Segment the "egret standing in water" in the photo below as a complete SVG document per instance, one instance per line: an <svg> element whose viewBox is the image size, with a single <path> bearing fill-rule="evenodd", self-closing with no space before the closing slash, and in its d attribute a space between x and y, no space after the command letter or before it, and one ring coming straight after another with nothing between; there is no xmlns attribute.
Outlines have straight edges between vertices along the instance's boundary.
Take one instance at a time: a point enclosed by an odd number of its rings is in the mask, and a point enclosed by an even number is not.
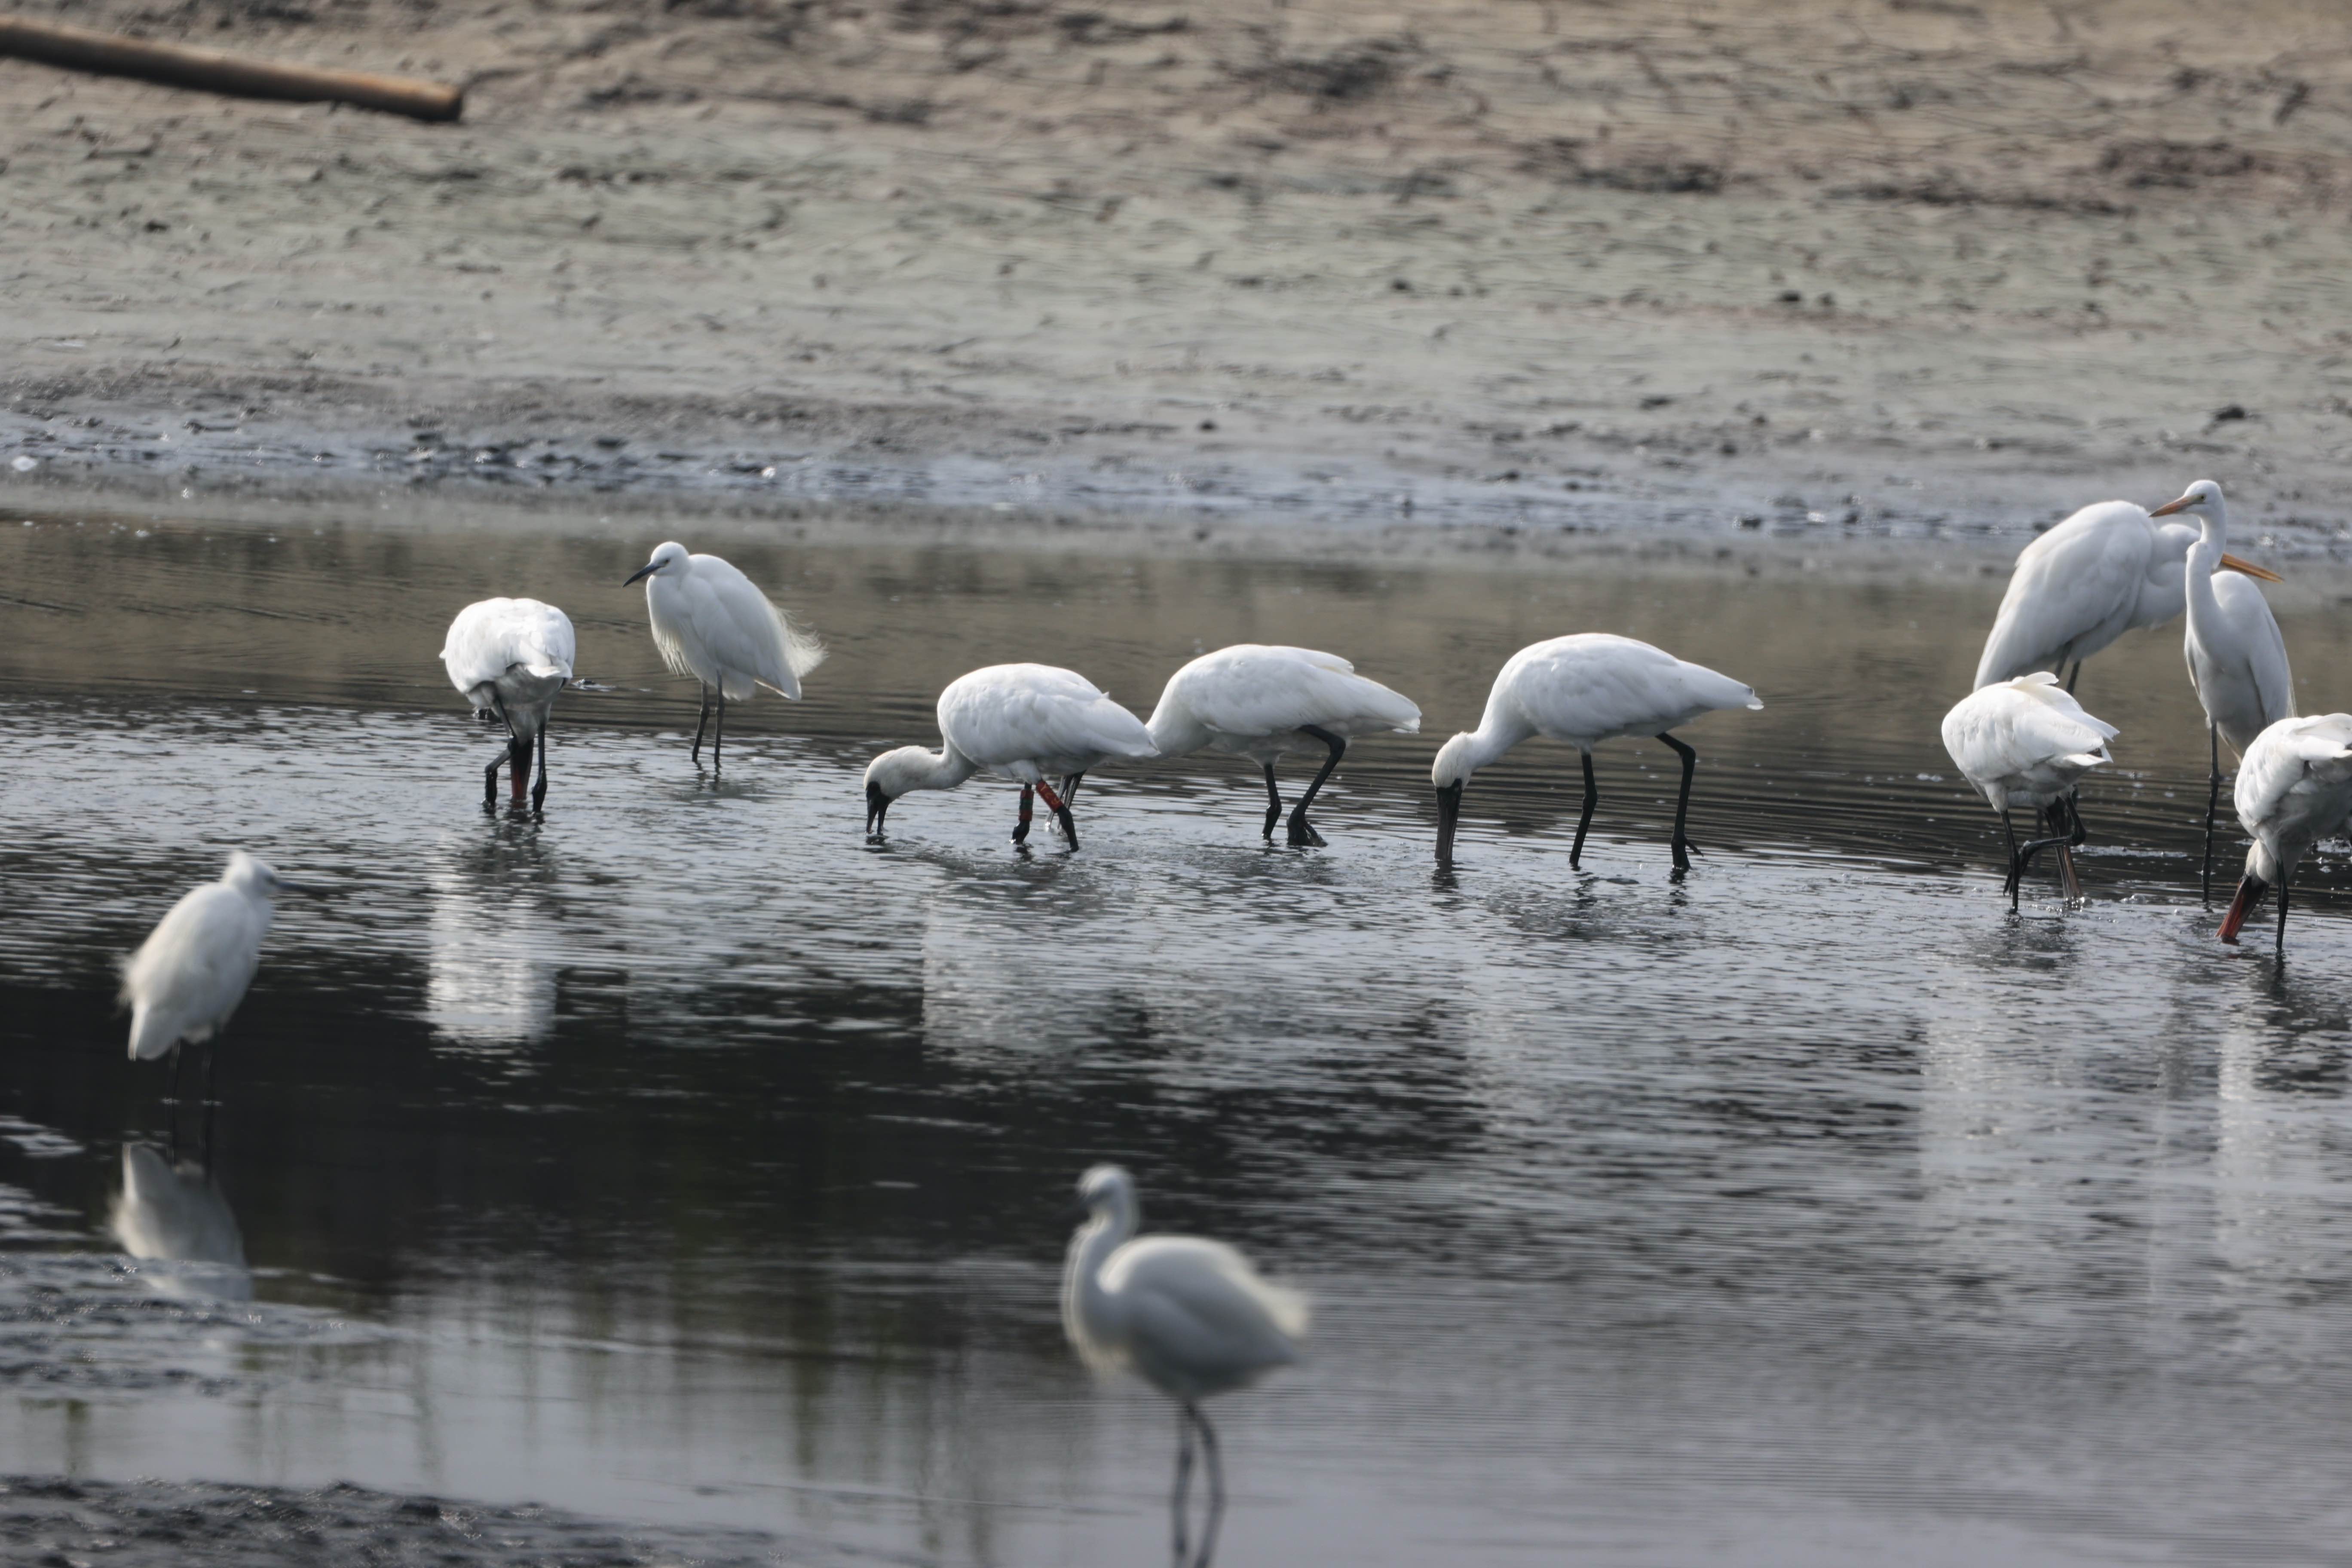
<svg viewBox="0 0 2352 1568"><path fill-rule="evenodd" d="M190 890L174 904L139 949L123 963L121 999L133 1009L128 1052L133 1062L173 1053L173 1086L176 1094L182 1042L205 1045L205 1099L211 1099L215 1037L242 1001L256 971L260 945L272 920L274 896L280 891L311 891L285 881L269 865L240 850L232 854L221 879Z"/></svg>
<svg viewBox="0 0 2352 1568"><path fill-rule="evenodd" d="M2064 675L2072 691L2083 661L2133 628L2160 626L2184 612L2184 563L2200 532L2185 524L2158 524L2147 510L2119 500L2086 506L2027 544L2018 559L1993 627L1987 637L1973 684L1978 689L2042 670ZM2275 581L2270 574L2225 553L2218 561L2225 568Z"/></svg>
<svg viewBox="0 0 2352 1568"><path fill-rule="evenodd" d="M2117 732L2116 727L2088 714L2051 672L2044 670L1977 689L1948 711L1940 726L1944 746L1962 773L2000 816L2010 851L2005 889L2016 910L2023 874L2032 858L2044 848L2057 848L2064 897L2074 901L2082 897L2070 850L2087 837L2074 801L2078 780L2091 768L2113 761L2105 742ZM2012 806L2026 806L2048 821L2052 836L2019 847L2008 815Z"/></svg>
<svg viewBox="0 0 2352 1568"><path fill-rule="evenodd" d="M791 700L801 697L801 678L822 662L825 651L814 635L796 624L736 567L714 554L689 554L682 544L670 541L656 547L647 563L625 581L624 587L645 579L652 635L668 668L676 674L694 676L700 689L701 705L691 755L698 767L700 745L716 700L717 724L713 741L713 770L719 768L726 702L749 699L761 685Z"/></svg>
<svg viewBox="0 0 2352 1568"><path fill-rule="evenodd" d="M1764 707L1750 687L1637 640L1608 634L1578 634L1530 645L1508 659L1494 681L1479 729L1454 736L1439 752L1432 772L1438 800L1437 862L1449 867L1464 786L1475 771L1492 763L1522 741L1538 735L1576 745L1581 756L1585 793L1570 862L1577 867L1598 798L1591 748L1608 740L1632 734L1652 734L1681 756L1682 776L1671 846L1675 874L1686 872L1691 847L1685 829L1696 752L1668 731L1710 710Z"/></svg>
<svg viewBox="0 0 2352 1568"><path fill-rule="evenodd" d="M2246 574L2219 574L2227 538L2227 511L2221 487L2212 480L2199 480L2179 499L2152 511L2153 518L2188 512L2200 519L2200 535L2188 554L2185 655L2195 689L2209 719L2210 769L2201 883L2210 902L2214 824L2221 777L2219 752L2223 742L2240 758L2261 732L2278 721L2295 716L2292 676L2283 636L2263 594Z"/></svg>
<svg viewBox="0 0 2352 1568"><path fill-rule="evenodd" d="M897 798L914 790L950 790L983 770L1020 782L1022 788L1013 843L1024 843L1032 822L1033 796L1042 795L1074 850L1079 842L1070 804L1086 773L1108 758L1146 758L1157 753L1143 722L1074 670L1033 664L989 666L960 677L941 692L936 710L943 744L938 752L915 744L882 753L870 763L865 773L869 841L880 841L887 811Z"/></svg>
<svg viewBox="0 0 2352 1568"><path fill-rule="evenodd" d="M533 599L499 597L475 603L460 612L450 626L441 656L450 679L482 718L501 722L509 734L506 753L485 767L485 810L495 810L497 776L500 760L509 766L511 802L520 805L536 749L540 773L529 794L532 811L542 809L546 793L546 731L554 700L572 677L576 646L572 626L562 610Z"/></svg>
<svg viewBox="0 0 2352 1568"><path fill-rule="evenodd" d="M1181 1236L1133 1237L1140 1216L1132 1177L1121 1167L1103 1163L1085 1172L1077 1189L1089 1215L1069 1243L1063 1281L1062 1312L1066 1336L1083 1361L1095 1371L1132 1370L1178 1404L1179 1444L1172 1506L1175 1562L1184 1563L1193 1436L1197 1432L1208 1476L1209 1503L1196 1564L1210 1562L1224 1505L1223 1476L1215 1436L1199 1401L1254 1383L1267 1371L1297 1362L1311 1318L1305 1297L1265 1281L1237 1251L1220 1242Z"/></svg>
<svg viewBox="0 0 2352 1568"><path fill-rule="evenodd" d="M1276 763L1284 753L1328 753L1322 766L1291 811L1286 836L1292 846L1320 846L1325 842L1306 814L1355 735L1383 731L1417 733L1421 713L1414 703L1385 686L1354 673L1351 663L1332 654L1292 647L1233 645L1192 660L1170 678L1147 728L1161 756L1174 757L1208 748L1249 758L1261 765L1268 798L1263 836L1271 838L1284 805L1275 781Z"/></svg>
<svg viewBox="0 0 2352 1568"><path fill-rule="evenodd" d="M2246 857L2244 873L2219 932L2221 942L2235 945L2242 923L2264 893L2275 888L2278 898L2276 953L2283 962L2289 883L2302 858L2320 840L2343 830L2352 814L2352 713L2282 720L2263 731L2244 752L2233 795L2241 826L2255 839Z"/></svg>

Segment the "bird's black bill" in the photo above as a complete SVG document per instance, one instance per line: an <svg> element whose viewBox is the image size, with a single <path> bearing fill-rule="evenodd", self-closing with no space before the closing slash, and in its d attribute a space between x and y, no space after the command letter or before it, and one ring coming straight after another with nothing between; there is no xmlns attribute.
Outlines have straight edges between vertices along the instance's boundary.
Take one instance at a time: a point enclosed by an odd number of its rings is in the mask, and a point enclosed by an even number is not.
<svg viewBox="0 0 2352 1568"><path fill-rule="evenodd" d="M1453 846L1458 821L1464 784L1459 783L1439 787L1436 792L1438 814L1436 860L1441 867L1451 866Z"/></svg>
<svg viewBox="0 0 2352 1568"><path fill-rule="evenodd" d="M651 574L656 570L656 564L650 563L635 572L622 585L626 586L632 585Z"/></svg>
<svg viewBox="0 0 2352 1568"><path fill-rule="evenodd" d="M289 881L282 879L276 885L278 891L294 893L322 900L331 897L331 890L323 886Z"/></svg>
<svg viewBox="0 0 2352 1568"><path fill-rule="evenodd" d="M867 784L866 789L867 805L866 833L870 837L881 837L885 818L891 801L878 784Z"/></svg>

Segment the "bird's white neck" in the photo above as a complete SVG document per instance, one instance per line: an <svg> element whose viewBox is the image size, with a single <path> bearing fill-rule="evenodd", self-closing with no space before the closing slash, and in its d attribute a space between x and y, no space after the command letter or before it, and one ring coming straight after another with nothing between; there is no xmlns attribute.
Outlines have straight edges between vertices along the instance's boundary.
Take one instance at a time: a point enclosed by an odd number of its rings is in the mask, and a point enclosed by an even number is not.
<svg viewBox="0 0 2352 1568"><path fill-rule="evenodd" d="M2226 508L2221 499L2216 495L2208 500L2199 514L2200 535L2189 550L2185 563L2184 589L2188 601L2200 611L2218 614L2218 602L2210 581L2226 550L2228 525Z"/></svg>
<svg viewBox="0 0 2352 1568"><path fill-rule="evenodd" d="M1535 732L1533 727L1491 700L1477 730L1456 734L1441 752L1442 763L1452 781L1461 781L1495 762Z"/></svg>
<svg viewBox="0 0 2352 1568"><path fill-rule="evenodd" d="M1124 1205L1098 1211L1074 1234L1068 1252L1064 1280L1063 1311L1066 1328L1073 1342L1105 1354L1114 1352L1121 1337L1118 1305L1101 1284L1100 1273L1109 1256L1133 1234L1136 1222L1132 1210Z"/></svg>

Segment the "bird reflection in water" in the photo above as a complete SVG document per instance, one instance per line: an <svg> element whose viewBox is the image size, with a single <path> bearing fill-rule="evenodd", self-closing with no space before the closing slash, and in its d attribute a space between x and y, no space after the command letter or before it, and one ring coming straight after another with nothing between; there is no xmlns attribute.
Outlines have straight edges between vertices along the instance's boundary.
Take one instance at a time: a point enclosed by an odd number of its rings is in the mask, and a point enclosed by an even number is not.
<svg viewBox="0 0 2352 1568"><path fill-rule="evenodd" d="M560 911L544 889L552 873L536 842L496 842L442 860L428 868L425 879L430 911L425 1016L444 1045L496 1051L541 1038L552 1029L557 1000L557 966L551 957L533 947L532 933L551 928Z"/></svg>
<svg viewBox="0 0 2352 1568"><path fill-rule="evenodd" d="M238 1301L250 1300L254 1289L238 1226L226 1198L205 1167L195 1161L175 1161L152 1144L132 1142L122 1148L122 1184L112 1201L108 1230L132 1259L174 1267L140 1269L141 1279L165 1296Z"/></svg>

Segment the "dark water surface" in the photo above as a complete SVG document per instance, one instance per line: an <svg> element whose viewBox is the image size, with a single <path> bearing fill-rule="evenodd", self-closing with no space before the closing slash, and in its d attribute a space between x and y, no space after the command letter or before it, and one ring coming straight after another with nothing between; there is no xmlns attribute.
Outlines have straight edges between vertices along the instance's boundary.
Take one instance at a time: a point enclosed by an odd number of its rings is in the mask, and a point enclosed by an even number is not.
<svg viewBox="0 0 2352 1568"><path fill-rule="evenodd" d="M796 547L743 533L721 546L831 640L804 702L740 709L722 784L688 765L691 690L663 676L624 577L655 540L34 519L0 531L0 1469L428 1491L679 1526L767 1530L799 1559L1094 1565L1161 1561L1172 1420L1148 1389L1090 1384L1061 1344L1054 1293L1076 1173L1101 1157L1135 1168L1151 1226L1221 1235L1318 1301L1312 1361L1217 1407L1235 1487L1224 1563L2352 1562L2351 937L2336 861L2301 900L2289 966L2215 945L2190 862L2204 746L2173 632L2132 639L2092 664L2084 700L2123 728L2117 768L2086 791L2088 907L2062 912L2044 880L2013 921L1998 897L1992 817L1954 783L1935 724L1965 684L1998 582L1858 586L1802 577L1480 573ZM1076 667L1143 711L1183 657L1244 637L1331 647L1423 702L1424 734L1362 743L1327 796L1325 851L1263 848L1254 778L1218 758L1102 773L1081 798L1084 851L1011 851L1008 786L908 797L885 848L863 844L857 769L881 745L929 739L936 688L973 665L1031 657ZM1583 628L1644 636L1753 682L1769 707L1698 722L1697 869L1669 884L1670 755L1652 742L1604 750L1595 844L1573 871L1574 754L1532 745L1470 786L1459 874L1432 872L1426 765L1515 647ZM211 1183L170 1175L160 1068L125 1063L110 964L236 845L333 891L285 904L224 1051ZM560 706L545 821L481 815L482 738L434 658L454 611L488 592L533 592L572 613L590 680ZM2321 614L2284 617L2311 711L2344 705L2345 630Z"/></svg>

